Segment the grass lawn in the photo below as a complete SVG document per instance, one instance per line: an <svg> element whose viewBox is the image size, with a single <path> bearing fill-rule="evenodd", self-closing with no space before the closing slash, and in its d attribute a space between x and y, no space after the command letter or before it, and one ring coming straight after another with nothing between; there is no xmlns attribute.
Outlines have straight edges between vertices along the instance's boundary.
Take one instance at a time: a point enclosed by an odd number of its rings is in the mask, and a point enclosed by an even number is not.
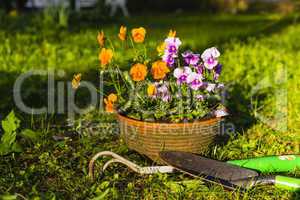
<svg viewBox="0 0 300 200"><path fill-rule="evenodd" d="M98 47L96 41L97 31L103 29L107 35L116 35L121 24L131 27L144 26L148 31L149 48L155 48L158 43L163 40L169 29L175 29L183 42L183 46L201 52L207 47L218 46L222 53L221 61L224 65L224 71L221 78L227 86L227 105L231 114L228 121L235 125L236 131L226 144L212 147L206 156L221 160L238 159L268 155L299 154L300 108L300 84L299 78L300 52L300 26L296 16L282 17L275 15L218 15L212 16L179 14L161 15L133 17L127 20L122 19L114 23L89 23L67 29L57 27L46 21L32 16L5 18L0 27L0 120L14 107L12 92L14 81L20 74L33 69L63 70L65 75L54 77L58 80L70 81L74 73L83 72L83 78L97 83L98 73ZM22 199L24 197L31 199L191 199L300 199L300 194L289 192L269 186L256 187L245 193L226 191L220 186L203 184L200 180L196 183L175 191L167 184L173 181L192 180L183 174L140 176L119 165L108 169L103 178L92 182L87 178L88 162L92 155L102 150L111 150L143 166L153 164L149 159L128 149L118 136L113 117L100 115L95 111L77 118L73 127L60 126L64 116L27 116L15 110L22 122L22 127L32 128L41 135L39 139L31 143L19 137L18 139L23 148L22 152L0 157L0 198ZM47 76L37 76L27 81L23 96L27 104L38 107L46 104ZM89 129L89 122L105 122L95 130ZM69 136L59 141L54 140L52 136L65 134ZM85 92L79 94L80 102L86 102ZM300 173L297 171L286 175L300 177ZM102 159L96 164L99 168L106 160ZM111 40L117 44L116 36ZM125 70L129 67L120 63ZM75 130L82 130L79 136Z"/></svg>

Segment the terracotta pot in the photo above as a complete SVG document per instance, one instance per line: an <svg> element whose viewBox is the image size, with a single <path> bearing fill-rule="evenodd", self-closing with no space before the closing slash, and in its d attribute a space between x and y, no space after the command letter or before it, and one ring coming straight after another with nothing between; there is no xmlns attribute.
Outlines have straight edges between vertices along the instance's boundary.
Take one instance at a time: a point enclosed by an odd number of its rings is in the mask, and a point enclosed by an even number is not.
<svg viewBox="0 0 300 200"><path fill-rule="evenodd" d="M158 153L164 150L175 150L196 153L200 153L206 151L210 145L215 143L217 137L221 135L221 122L224 120L220 118L214 118L206 120L184 123L165 123L145 122L132 119L118 114L118 120L120 128L121 136L129 148L147 156L154 161L161 163Z"/></svg>

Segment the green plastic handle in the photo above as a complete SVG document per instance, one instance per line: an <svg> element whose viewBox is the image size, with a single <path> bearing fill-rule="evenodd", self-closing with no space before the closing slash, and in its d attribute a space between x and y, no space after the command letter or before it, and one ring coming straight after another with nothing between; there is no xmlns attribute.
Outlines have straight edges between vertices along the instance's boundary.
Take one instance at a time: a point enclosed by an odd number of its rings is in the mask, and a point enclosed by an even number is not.
<svg viewBox="0 0 300 200"><path fill-rule="evenodd" d="M292 191L300 191L300 179L290 177L280 176L276 176L275 179L275 185L276 187Z"/></svg>
<svg viewBox="0 0 300 200"><path fill-rule="evenodd" d="M282 156L271 156L255 158L242 160L237 160L227 161L227 164L228 163L242 167L255 170L261 172L265 173L280 172L292 172L298 169L300 169L300 155L284 155Z"/></svg>

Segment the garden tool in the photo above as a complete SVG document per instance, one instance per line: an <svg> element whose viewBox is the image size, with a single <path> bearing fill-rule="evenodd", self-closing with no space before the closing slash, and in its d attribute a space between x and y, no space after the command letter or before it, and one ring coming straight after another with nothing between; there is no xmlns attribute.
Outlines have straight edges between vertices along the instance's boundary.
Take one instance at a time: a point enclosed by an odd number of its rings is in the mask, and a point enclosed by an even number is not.
<svg viewBox="0 0 300 200"><path fill-rule="evenodd" d="M235 189L239 188L247 190L252 187L257 185L261 185L274 184L275 186L293 191L300 191L300 179L295 178L276 175L265 176L261 176L255 171L247 169L228 163L226 163L206 158L200 156L195 154L185 152L171 151L166 151L164 152L160 152L160 156L163 161L167 164L182 172L195 177L201 177L206 181L220 184L229 189Z"/></svg>
<svg viewBox="0 0 300 200"><path fill-rule="evenodd" d="M220 184L229 189L234 189L238 188L247 189L253 186L263 184L274 184L279 187L285 188L291 190L298 190L300 187L300 179L281 176L261 176L255 171L237 166L244 164L246 160L242 160L228 161L228 163L205 158L195 154L183 152L167 151L160 153L160 157L165 161L168 166L158 166L142 167L124 158L119 155L109 151L105 151L97 154L92 158L89 164L89 177L94 180L94 164L97 159L102 156L110 156L113 158L104 164L101 172L104 172L111 163L122 163L135 172L144 175L144 174L167 173L172 173L176 171L180 171L185 173L194 177L199 177L206 181ZM283 168L281 170L286 171L295 168L295 165ZM272 161L275 157L267 157L268 162ZM256 159L248 159L248 163L252 163ZM259 162L263 162L264 158L263 156ZM272 166L270 163L265 166ZM269 170L273 168L265 168ZM229 162L235 163L233 165ZM258 167L262 169L264 168Z"/></svg>
<svg viewBox="0 0 300 200"><path fill-rule="evenodd" d="M120 163L125 165L133 171L140 174L144 175L145 174L164 173L170 173L174 172L175 169L173 167L169 166L158 166L142 167L130 161L115 153L108 151L104 151L96 154L91 160L89 164L89 177L92 179L94 179L94 164L97 159L102 156L110 156L113 158L107 162L103 165L101 173L102 172L104 172L109 165L113 163Z"/></svg>

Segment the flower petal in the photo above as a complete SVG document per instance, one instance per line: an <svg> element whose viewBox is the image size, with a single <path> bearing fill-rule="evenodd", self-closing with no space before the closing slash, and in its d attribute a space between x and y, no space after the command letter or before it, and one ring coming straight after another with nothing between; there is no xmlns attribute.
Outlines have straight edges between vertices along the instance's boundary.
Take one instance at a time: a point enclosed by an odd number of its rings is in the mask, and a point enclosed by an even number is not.
<svg viewBox="0 0 300 200"><path fill-rule="evenodd" d="M184 72L187 76L188 75L191 73L192 73L192 71L190 67L184 67Z"/></svg>
<svg viewBox="0 0 300 200"><path fill-rule="evenodd" d="M174 73L174 77L179 78L180 78L181 75L183 75L183 69L179 68L177 68L175 69L173 75Z"/></svg>

